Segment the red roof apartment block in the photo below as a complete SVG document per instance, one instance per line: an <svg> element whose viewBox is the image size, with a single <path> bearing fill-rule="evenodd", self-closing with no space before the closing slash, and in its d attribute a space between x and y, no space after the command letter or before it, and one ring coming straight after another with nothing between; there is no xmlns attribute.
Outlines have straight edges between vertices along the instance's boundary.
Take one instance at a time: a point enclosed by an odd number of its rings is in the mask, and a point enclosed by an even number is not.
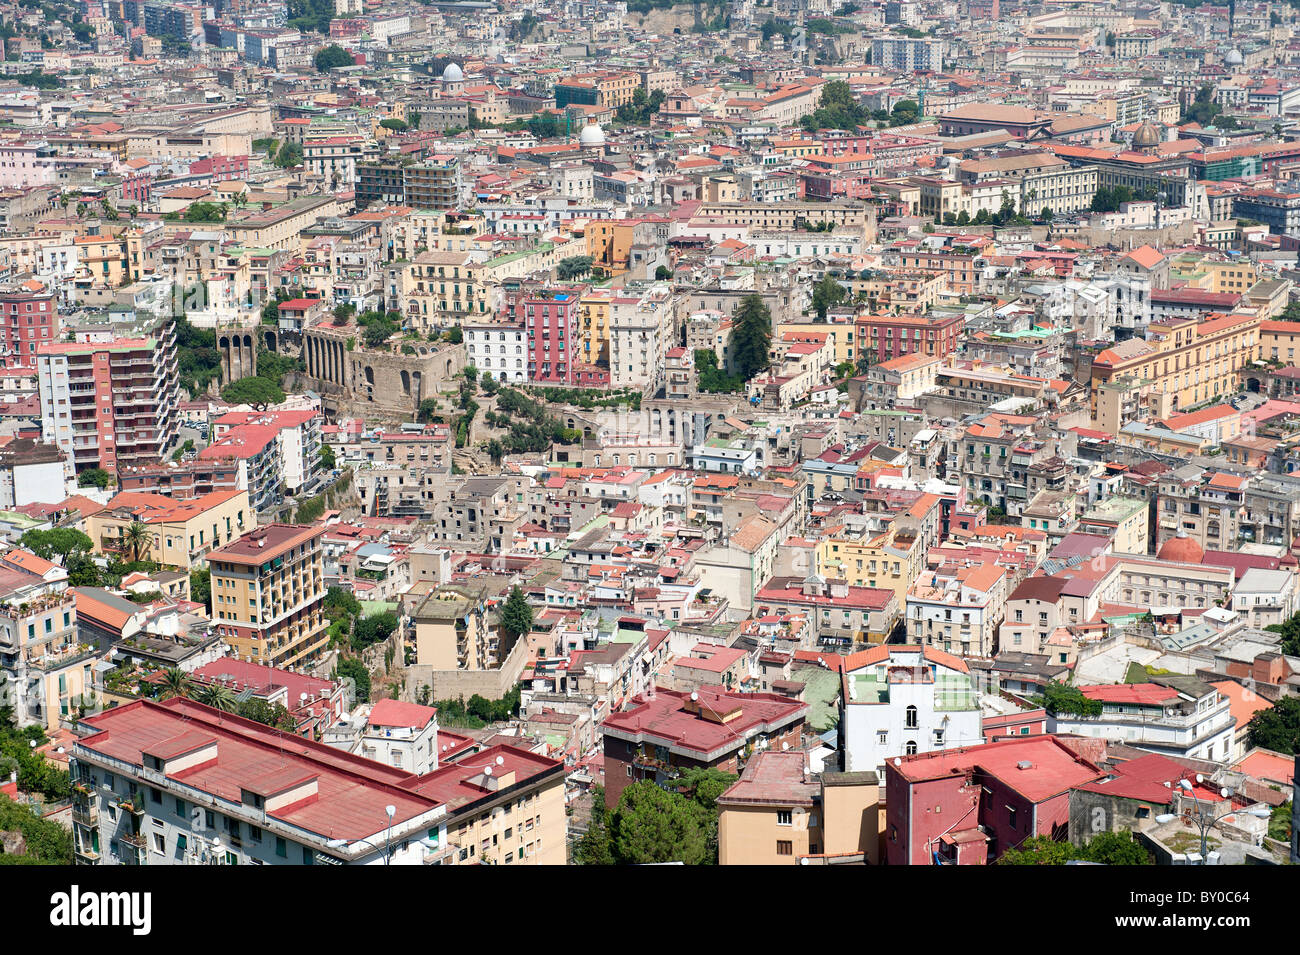
<svg viewBox="0 0 1300 955"><path fill-rule="evenodd" d="M1099 768L1054 736L1035 736L894 759L886 764L886 855L889 865L986 864L1033 836L1060 836L1069 821L1069 790L1104 777Z"/></svg>
<svg viewBox="0 0 1300 955"><path fill-rule="evenodd" d="M670 782L683 768L714 767L738 775L750 753L767 749L778 751L799 748L809 705L768 693L731 693L705 688L689 693L660 689L634 698L626 711L609 716L603 723L607 806L615 807L625 787L635 781Z"/></svg>

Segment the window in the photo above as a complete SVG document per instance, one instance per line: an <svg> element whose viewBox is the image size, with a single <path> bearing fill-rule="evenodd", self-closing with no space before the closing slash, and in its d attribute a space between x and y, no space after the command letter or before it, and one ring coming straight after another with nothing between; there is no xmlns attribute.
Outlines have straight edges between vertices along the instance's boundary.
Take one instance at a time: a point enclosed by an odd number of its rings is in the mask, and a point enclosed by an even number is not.
<svg viewBox="0 0 1300 955"><path fill-rule="evenodd" d="M905 724L906 728L917 728L918 724L918 712L916 706L910 705L906 708L905 719Z"/></svg>
<svg viewBox="0 0 1300 955"><path fill-rule="evenodd" d="M777 824L781 826L792 826L792 810L778 810L776 814L777 818Z"/></svg>
<svg viewBox="0 0 1300 955"><path fill-rule="evenodd" d="M908 740L905 749L905 754L910 756L917 754L917 745L915 740Z"/></svg>
<svg viewBox="0 0 1300 955"><path fill-rule="evenodd" d="M1007 806L1008 814L1008 823L1011 828L1017 828L1017 810L1013 807Z"/></svg>
<svg viewBox="0 0 1300 955"><path fill-rule="evenodd" d="M283 858L287 858L287 844L285 839L281 837L276 837L276 844L275 851L277 856Z"/></svg>
<svg viewBox="0 0 1300 955"><path fill-rule="evenodd" d="M777 847L776 851L778 856L788 856L792 855L792 842L787 840L779 840L777 843Z"/></svg>

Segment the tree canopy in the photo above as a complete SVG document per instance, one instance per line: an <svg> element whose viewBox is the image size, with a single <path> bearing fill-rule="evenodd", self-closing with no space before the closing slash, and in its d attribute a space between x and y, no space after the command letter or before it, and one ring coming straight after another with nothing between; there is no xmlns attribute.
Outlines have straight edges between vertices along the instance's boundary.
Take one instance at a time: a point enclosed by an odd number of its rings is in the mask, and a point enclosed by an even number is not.
<svg viewBox="0 0 1300 955"><path fill-rule="evenodd" d="M285 394L278 384L266 378L256 376L240 379L223 387L221 394L224 400L236 404L262 405L277 404L285 400Z"/></svg>
<svg viewBox="0 0 1300 955"><path fill-rule="evenodd" d="M317 52L314 58L315 68L320 72L327 72L338 67L351 66L355 63L353 56L347 51L337 44L332 44Z"/></svg>
<svg viewBox="0 0 1300 955"><path fill-rule="evenodd" d="M504 632L513 637L518 637L531 631L534 616L532 607L528 602L526 596L520 587L513 586L502 608L500 616L501 627Z"/></svg>
<svg viewBox="0 0 1300 955"><path fill-rule="evenodd" d="M755 293L747 296L739 303L733 315L734 322L729 344L732 368L739 377L746 382L768 367L772 326L770 310L759 295Z"/></svg>
<svg viewBox="0 0 1300 955"><path fill-rule="evenodd" d="M83 532L70 528L59 527L46 530L33 529L24 533L19 541L21 547L46 560L58 560L66 565L70 556L90 553L93 549L93 543L90 537Z"/></svg>
<svg viewBox="0 0 1300 955"><path fill-rule="evenodd" d="M690 866L706 863L708 848L708 830L703 807L678 795L668 793L653 782L639 781L631 784L624 790L610 827L612 853L617 861L626 864L680 862Z"/></svg>
<svg viewBox="0 0 1300 955"><path fill-rule="evenodd" d="M1288 696L1280 699L1270 708L1257 711L1246 726L1251 747L1260 747L1290 755L1300 751L1300 697Z"/></svg>
<svg viewBox="0 0 1300 955"><path fill-rule="evenodd" d="M833 80L824 84L817 109L812 113L802 118L801 123L804 129L811 131L819 129L838 129L851 130L866 123L869 118L868 111L856 98L847 82L840 80Z"/></svg>

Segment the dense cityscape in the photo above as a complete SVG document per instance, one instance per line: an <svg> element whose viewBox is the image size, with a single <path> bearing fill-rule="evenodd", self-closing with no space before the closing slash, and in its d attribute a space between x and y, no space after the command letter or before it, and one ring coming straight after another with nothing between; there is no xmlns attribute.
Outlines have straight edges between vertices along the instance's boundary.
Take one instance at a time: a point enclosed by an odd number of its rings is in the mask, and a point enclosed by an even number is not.
<svg viewBox="0 0 1300 955"><path fill-rule="evenodd" d="M0 863L69 866L995 865L1266 866L1300 863L1300 121L1300 3L1184 0L300 0L0 0ZM51 924L78 924L75 884Z"/></svg>

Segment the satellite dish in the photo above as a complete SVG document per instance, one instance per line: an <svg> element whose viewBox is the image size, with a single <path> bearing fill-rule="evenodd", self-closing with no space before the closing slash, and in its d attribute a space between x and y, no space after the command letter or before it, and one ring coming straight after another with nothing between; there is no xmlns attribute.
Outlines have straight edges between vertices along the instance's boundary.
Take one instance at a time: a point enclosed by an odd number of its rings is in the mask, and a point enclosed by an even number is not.
<svg viewBox="0 0 1300 955"><path fill-rule="evenodd" d="M696 691L692 691L690 698L693 701L698 701L698 694Z"/></svg>
<svg viewBox="0 0 1300 955"><path fill-rule="evenodd" d="M893 760L895 767L901 766L901 757L896 756Z"/></svg>
<svg viewBox="0 0 1300 955"><path fill-rule="evenodd" d="M495 760L496 765L500 766L504 764L504 760L503 756L498 755Z"/></svg>
<svg viewBox="0 0 1300 955"><path fill-rule="evenodd" d="M492 776L492 766L490 765L484 768L484 772L485 776Z"/></svg>
<svg viewBox="0 0 1300 955"><path fill-rule="evenodd" d="M1196 776L1197 783L1204 783L1204 776L1198 773Z"/></svg>

